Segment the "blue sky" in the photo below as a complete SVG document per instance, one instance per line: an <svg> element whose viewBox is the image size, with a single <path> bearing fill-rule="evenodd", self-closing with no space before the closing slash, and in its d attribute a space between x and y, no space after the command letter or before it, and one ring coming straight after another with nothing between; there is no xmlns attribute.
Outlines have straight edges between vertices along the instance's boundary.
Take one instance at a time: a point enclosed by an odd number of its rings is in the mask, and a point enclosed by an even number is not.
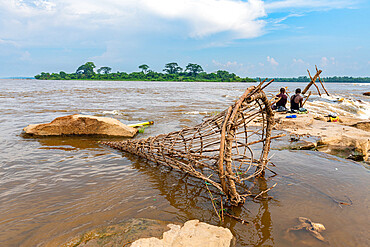
<svg viewBox="0 0 370 247"><path fill-rule="evenodd" d="M5 0L0 0L0 77L15 76L33 76L41 72L74 72L78 66L92 60L98 67L109 66L115 71L139 71L138 66L144 63L149 65L152 70L161 72L167 62L176 62L184 68L188 63L196 63L201 65L205 71L212 72L221 69L236 73L241 76L257 77L288 77L306 75L306 69L314 70L314 64L323 70L322 76L370 76L370 1L364 0L344 1L340 0L200 0Z"/></svg>

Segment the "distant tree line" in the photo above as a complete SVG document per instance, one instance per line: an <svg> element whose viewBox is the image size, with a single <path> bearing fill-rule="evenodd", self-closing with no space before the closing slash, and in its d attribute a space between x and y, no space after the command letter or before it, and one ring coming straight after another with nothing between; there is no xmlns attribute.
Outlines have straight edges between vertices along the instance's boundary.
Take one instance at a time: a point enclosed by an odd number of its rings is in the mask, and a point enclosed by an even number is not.
<svg viewBox="0 0 370 247"><path fill-rule="evenodd" d="M322 81L327 82L338 82L359 83L369 83L370 81L370 77L351 77L345 76L341 77L335 76L333 77L325 77L321 78ZM310 78L309 78L306 76L299 76L301 77L283 78L274 78L274 81L279 82L310 82Z"/></svg>
<svg viewBox="0 0 370 247"><path fill-rule="evenodd" d="M130 73L122 72L111 73L112 68L104 66L95 71L96 65L92 62L87 62L77 68L76 72L69 74L63 71L56 73L47 73L43 72L35 76L36 79L45 80L106 80L129 81L186 81L193 82L191 81L214 82L255 82L256 80L247 77L243 78L227 71L222 70L212 73L206 73L201 66L197 64L189 63L184 69L174 62L166 64L163 70L164 73L152 71L148 65L144 64L137 67L142 70L139 72L134 72Z"/></svg>

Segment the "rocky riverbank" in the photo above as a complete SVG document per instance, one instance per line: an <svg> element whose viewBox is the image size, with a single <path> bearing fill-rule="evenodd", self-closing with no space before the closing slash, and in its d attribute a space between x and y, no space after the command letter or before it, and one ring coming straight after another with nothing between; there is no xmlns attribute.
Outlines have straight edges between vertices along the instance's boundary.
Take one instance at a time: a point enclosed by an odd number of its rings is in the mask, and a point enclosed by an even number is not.
<svg viewBox="0 0 370 247"><path fill-rule="evenodd" d="M370 141L370 121L351 117L339 117L338 122L328 122L328 118L318 115L310 113L306 114L287 114L275 113L275 124L274 129L287 131L290 135L290 140L293 144L289 148L296 149L313 149L332 154L361 161L369 161ZM286 118L291 115L295 115L297 118Z"/></svg>

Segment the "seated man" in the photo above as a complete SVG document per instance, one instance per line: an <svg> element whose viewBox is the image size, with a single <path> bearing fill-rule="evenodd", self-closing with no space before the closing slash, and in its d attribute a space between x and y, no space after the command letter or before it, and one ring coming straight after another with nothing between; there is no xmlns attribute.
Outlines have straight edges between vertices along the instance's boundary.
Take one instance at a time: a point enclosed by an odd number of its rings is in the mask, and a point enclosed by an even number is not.
<svg viewBox="0 0 370 247"><path fill-rule="evenodd" d="M300 108L302 108L303 100L303 96L299 93L301 93L301 89L299 88L297 88L295 92L295 96L294 94L291 98L291 111L299 111Z"/></svg>
<svg viewBox="0 0 370 247"><path fill-rule="evenodd" d="M280 94L276 95L277 99L278 97L279 99L273 107L273 109L276 109L278 111L286 111L287 95L284 93L286 92L285 88L280 88Z"/></svg>

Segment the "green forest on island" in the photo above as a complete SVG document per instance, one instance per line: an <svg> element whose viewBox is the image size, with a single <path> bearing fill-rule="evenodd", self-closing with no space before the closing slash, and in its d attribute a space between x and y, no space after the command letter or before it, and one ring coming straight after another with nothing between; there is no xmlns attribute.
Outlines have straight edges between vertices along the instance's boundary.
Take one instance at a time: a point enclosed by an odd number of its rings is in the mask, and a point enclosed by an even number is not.
<svg viewBox="0 0 370 247"><path fill-rule="evenodd" d="M68 73L61 71L58 73L49 73L43 72L35 76L36 79L45 80L105 80L128 81L167 81L210 82L255 82L259 80L259 78L240 77L233 73L223 70L219 70L212 73L208 73L204 71L201 65L190 63L184 69L174 62L165 64L163 71L164 73L152 71L149 66L144 64L137 67L142 71L130 73L122 72L111 73L112 69L110 67L104 66L97 69L93 62L88 62L78 67L75 73ZM361 77L335 76L333 77L326 77L320 78L326 82L370 83L370 77ZM299 76L301 77L281 78L272 78L277 82L308 82L311 80L306 76Z"/></svg>
<svg viewBox="0 0 370 247"><path fill-rule="evenodd" d="M35 76L36 79L47 80L106 80L129 81L179 81L222 82L255 82L256 80L246 77L242 78L232 73L227 72L229 71L219 70L214 73L206 73L200 65L189 63L184 70L175 62L166 64L163 70L164 73L156 72L149 69L149 65L143 64L138 67L141 71L139 72L134 72L130 73L122 72L111 73L111 67L101 67L95 71L96 65L92 62L88 62L83 65L79 66L75 73L67 73L62 71L58 73L47 73L43 72L40 74Z"/></svg>

